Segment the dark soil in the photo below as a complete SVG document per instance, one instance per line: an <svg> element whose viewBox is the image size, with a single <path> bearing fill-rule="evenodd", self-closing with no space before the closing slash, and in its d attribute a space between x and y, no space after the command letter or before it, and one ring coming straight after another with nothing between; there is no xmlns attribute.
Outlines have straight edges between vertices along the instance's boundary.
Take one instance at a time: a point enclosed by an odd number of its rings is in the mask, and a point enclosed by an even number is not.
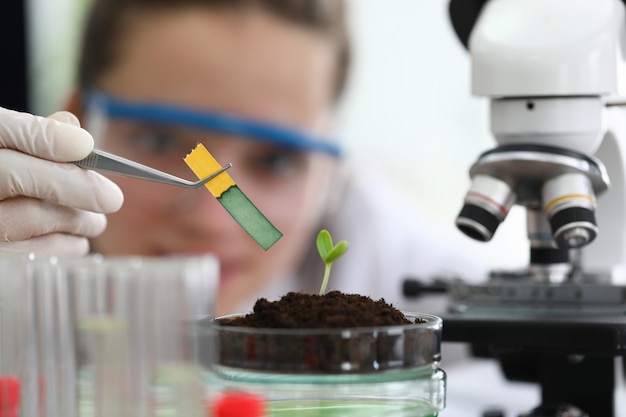
<svg viewBox="0 0 626 417"><path fill-rule="evenodd" d="M414 328L401 335L392 326L413 324L403 313L381 299L377 301L365 296L333 291L323 295L290 292L278 300L271 302L263 298L257 300L252 313L231 318L220 319L216 328L219 342L217 363L229 367L260 371L295 373L358 373L377 372L381 370L420 366L433 358L432 347L435 341L432 334L425 335L419 328ZM346 338L333 329L365 328L376 327L376 331L355 332ZM240 332L238 327L268 329L257 333L245 330ZM293 332L284 332L283 329L299 329ZM328 333L314 329L332 329ZM423 323L423 319L416 319L415 323Z"/></svg>
<svg viewBox="0 0 626 417"><path fill-rule="evenodd" d="M257 299L252 313L227 320L221 320L221 325L262 328L339 328L385 326L408 324L412 323L397 309L383 299L376 301L369 297L357 294L349 294L336 291L331 291L324 295L290 292L276 301L271 302L264 298Z"/></svg>

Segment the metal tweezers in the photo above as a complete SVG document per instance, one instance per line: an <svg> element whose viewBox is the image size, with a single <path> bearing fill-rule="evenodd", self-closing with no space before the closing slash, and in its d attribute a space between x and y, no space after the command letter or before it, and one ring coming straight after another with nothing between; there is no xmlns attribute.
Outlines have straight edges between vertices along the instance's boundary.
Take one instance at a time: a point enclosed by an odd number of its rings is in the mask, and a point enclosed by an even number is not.
<svg viewBox="0 0 626 417"><path fill-rule="evenodd" d="M166 184L189 188L196 188L204 184L232 166L232 164L228 163L220 169L208 176L200 180L194 182L186 180L138 163L98 149L93 149L90 155L83 160L71 162L80 167L102 172Z"/></svg>

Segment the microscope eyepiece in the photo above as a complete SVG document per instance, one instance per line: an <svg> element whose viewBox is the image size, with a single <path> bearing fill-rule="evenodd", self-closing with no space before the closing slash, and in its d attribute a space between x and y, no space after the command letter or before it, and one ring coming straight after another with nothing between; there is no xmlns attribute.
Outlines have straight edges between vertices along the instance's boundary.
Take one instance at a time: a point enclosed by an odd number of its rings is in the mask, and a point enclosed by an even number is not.
<svg viewBox="0 0 626 417"><path fill-rule="evenodd" d="M506 182L491 176L481 174L473 177L471 187L465 198L464 205L456 219L456 224L457 228L469 237L479 241L487 242L492 238L498 226L506 217L511 207L515 203L516 196L512 189Z"/></svg>

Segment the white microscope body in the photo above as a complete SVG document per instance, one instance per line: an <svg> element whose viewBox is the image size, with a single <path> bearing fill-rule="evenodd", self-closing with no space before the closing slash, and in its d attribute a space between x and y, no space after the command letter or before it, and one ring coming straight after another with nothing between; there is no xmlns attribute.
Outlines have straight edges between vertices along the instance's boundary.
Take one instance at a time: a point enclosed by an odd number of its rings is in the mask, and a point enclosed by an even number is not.
<svg viewBox="0 0 626 417"><path fill-rule="evenodd" d="M456 222L460 230L476 240L489 241L513 204L523 205L527 210L527 224L531 255L530 272L535 282L563 283L573 279L624 285L626 277L626 112L618 107L607 107L607 102L620 94L619 77L626 79L626 19L623 2L619 0L491 0L485 4L471 33L469 47L472 63L472 94L490 98L491 129L498 146L482 155L470 170L472 184Z"/></svg>
<svg viewBox="0 0 626 417"><path fill-rule="evenodd" d="M617 369L624 374L619 358L626 357L626 158L626 110L615 105L620 91L619 76L626 80L626 18L623 0L478 0L458 0L455 7L481 4L467 43L472 62L472 93L490 98L491 128L497 145L480 156L470 169L472 183L456 221L458 229L474 239L488 242L515 203L526 210L530 265L522 271L494 271L486 284L475 285L458 282L450 284L451 306L444 316L444 341L469 343L484 355L498 360L507 379L541 384L541 404L523 417L554 417L558 416L617 417L615 403ZM457 35L468 14L455 14Z"/></svg>
<svg viewBox="0 0 626 417"><path fill-rule="evenodd" d="M476 240L489 241L514 204L526 209L530 258L529 267L520 272L494 271L486 284L475 285L458 282L450 285L451 305L445 317L444 341L469 343L479 352L498 361L507 380L533 382L541 385L541 404L523 417L616 417L616 380L616 372L624 372L619 358L626 357L626 237L626 110L612 105L620 94L619 75L626 79L626 20L624 0L477 0L471 4L482 6L469 34L468 47L472 62L472 93L490 98L491 128L497 145L480 156L470 169L472 183L456 221L458 229ZM454 6L466 8L469 0L458 0ZM468 15L454 15L461 20Z"/></svg>

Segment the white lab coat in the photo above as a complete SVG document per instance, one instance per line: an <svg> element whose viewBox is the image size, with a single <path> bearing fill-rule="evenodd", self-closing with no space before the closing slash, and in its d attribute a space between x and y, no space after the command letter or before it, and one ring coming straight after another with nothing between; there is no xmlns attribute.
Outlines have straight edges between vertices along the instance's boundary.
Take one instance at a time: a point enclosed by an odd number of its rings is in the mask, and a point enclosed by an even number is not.
<svg viewBox="0 0 626 417"><path fill-rule="evenodd" d="M436 277L457 277L473 282L484 282L488 273L487 263L472 248L471 241L455 229L452 221L447 225L436 222L421 208L415 199L373 169L351 177L346 183L339 202L322 226L328 229L335 240L348 240L349 251L333 265L328 289L367 295L376 300L382 298L401 310L434 314L445 311L447 300L446 295L431 295L409 300L402 293L403 279L415 278L428 282ZM440 415L444 417L480 417L483 411L493 405L501 406L508 413L528 411L539 404L539 392L536 386L528 384L514 384L504 380L495 361L469 358L467 345L443 343L441 368L448 374L446 394L447 407ZM272 300L290 291L318 292L323 274L323 265L314 246L309 251L310 257L303 263L297 276L281 280L265 290L262 296ZM250 310L254 300L250 300L245 312Z"/></svg>

